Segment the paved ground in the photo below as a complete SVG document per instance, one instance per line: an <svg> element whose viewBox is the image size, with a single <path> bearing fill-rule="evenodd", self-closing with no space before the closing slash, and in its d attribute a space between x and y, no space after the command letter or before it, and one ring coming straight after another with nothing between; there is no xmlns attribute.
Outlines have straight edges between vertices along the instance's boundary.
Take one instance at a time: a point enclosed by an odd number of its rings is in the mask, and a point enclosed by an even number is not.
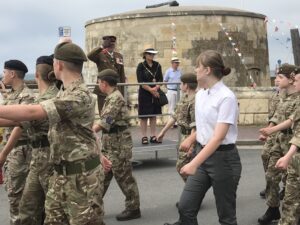
<svg viewBox="0 0 300 225"><path fill-rule="evenodd" d="M140 188L142 217L143 218L126 222L119 222L115 220L115 215L122 211L124 207L124 198L120 190L114 181L112 183L104 199L106 213L105 218L107 225L116 225L120 224L129 225L161 225L165 222L175 222L178 216L175 204L179 197L183 186L183 182L175 170L176 150L167 150L159 152L159 159L155 161L155 154L151 152L141 154L135 153L134 159L142 163L134 167L134 174ZM252 225L256 224L257 219L265 211L266 207L263 200L259 198L258 193L264 186L264 177L260 157L260 146L245 146L240 148L240 154L243 167L242 176L238 190L237 207L238 224L243 225ZM216 213L214 198L210 189L205 198L203 204L198 216L199 225L219 225ZM0 225L8 225L8 208L6 193L0 185ZM240 134L239 139L253 139L257 137L257 133L258 128L254 127L240 128ZM170 133L168 137L170 139L176 135L176 131L172 134ZM134 133L135 140L138 135L138 129Z"/></svg>

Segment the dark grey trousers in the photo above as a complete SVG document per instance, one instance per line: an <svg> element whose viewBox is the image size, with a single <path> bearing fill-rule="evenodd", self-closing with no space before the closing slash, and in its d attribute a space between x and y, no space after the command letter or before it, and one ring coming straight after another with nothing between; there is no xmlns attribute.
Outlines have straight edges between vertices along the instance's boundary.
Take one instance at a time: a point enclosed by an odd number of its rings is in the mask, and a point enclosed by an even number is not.
<svg viewBox="0 0 300 225"><path fill-rule="evenodd" d="M234 149L225 151L217 151L206 160L197 170L196 174L188 177L188 178L181 196L179 204L179 211L180 217L179 221L181 225L198 225L197 216L199 210L203 199L208 189L212 186L216 204L220 225L237 225L236 214L236 193L241 173L241 164L239 155L237 150L235 147Z"/></svg>

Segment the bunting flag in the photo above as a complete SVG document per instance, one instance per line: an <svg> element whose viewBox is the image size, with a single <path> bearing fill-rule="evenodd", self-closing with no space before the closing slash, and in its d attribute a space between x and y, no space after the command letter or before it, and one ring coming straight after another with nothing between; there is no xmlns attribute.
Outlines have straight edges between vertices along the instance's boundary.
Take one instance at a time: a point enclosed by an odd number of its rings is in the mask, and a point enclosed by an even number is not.
<svg viewBox="0 0 300 225"><path fill-rule="evenodd" d="M296 28L298 30L299 26L288 21L280 19L274 19L276 18L271 19L267 19L265 18L264 22L268 24L269 24L268 31L269 35L269 39L273 39L281 45L283 49L285 49L286 58L288 58L292 57L292 50L290 33L290 29Z"/></svg>
<svg viewBox="0 0 300 225"><path fill-rule="evenodd" d="M234 41L234 39L230 34L230 33L226 28L223 23L219 23L220 27L221 27L221 31L223 31L227 38L233 48L233 49L239 58L241 63L244 67L246 72L247 71L248 71L247 65L245 64L245 60L243 55L238 46L238 42ZM250 73L249 78L250 82L251 82L249 86L253 87L254 89L257 86L253 78Z"/></svg>

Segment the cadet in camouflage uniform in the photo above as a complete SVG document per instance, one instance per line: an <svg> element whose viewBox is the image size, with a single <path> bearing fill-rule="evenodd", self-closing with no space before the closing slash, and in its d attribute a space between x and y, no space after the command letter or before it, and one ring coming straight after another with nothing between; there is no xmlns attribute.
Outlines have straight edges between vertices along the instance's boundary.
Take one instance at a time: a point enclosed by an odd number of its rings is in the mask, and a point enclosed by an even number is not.
<svg viewBox="0 0 300 225"><path fill-rule="evenodd" d="M278 224L279 225L291 225L300 224L300 109L299 107L293 119L293 125L294 135L290 142L291 146L288 154L292 158L290 164L287 169L288 176L287 176L285 196L283 201L282 208L282 216ZM299 83L300 85L300 73L298 76ZM278 162L276 167L280 167Z"/></svg>
<svg viewBox="0 0 300 225"><path fill-rule="evenodd" d="M20 225L19 210L19 205L24 187L29 168L31 157L31 149L28 137L26 133L23 133L17 142L11 145L12 139L8 138L13 131L16 131L21 128L16 127L14 128L6 128L5 135L7 142L2 152L10 151L13 146L14 147L8 156L4 166L5 174L5 186L8 193L8 197L10 206L10 225ZM12 89L7 93L7 97L4 100L3 105L22 104L28 104L34 102L34 96L32 91L25 85L24 80L25 75L28 71L26 65L22 62L18 60L10 60L5 62L2 82L6 85L11 85ZM0 160L2 164L6 157L2 155Z"/></svg>
<svg viewBox="0 0 300 225"><path fill-rule="evenodd" d="M300 163L300 108L298 107L294 115L291 116L289 120L293 122L292 127L294 135L290 141L291 146L288 152L284 157L280 158L276 164L276 167L280 169L288 169L288 173L286 185L286 193L283 201L282 210L282 216L278 224L279 225L291 225L300 224ZM297 91L300 92L300 66L295 71L295 78L294 84Z"/></svg>
<svg viewBox="0 0 300 225"><path fill-rule="evenodd" d="M165 134L176 122L179 126L180 130L180 135L179 146L182 141L190 135L192 131L195 131L195 96L197 85L197 79L195 74L191 73L186 73L181 76L181 83L180 88L184 93L180 100L177 104L174 113L165 126L161 131L157 137L157 141L161 142ZM187 153L181 149L178 150L178 157L177 161L176 166L177 171L184 181L186 181L187 177L186 175L180 174L180 169L185 165L190 162L191 157L192 153L192 147Z"/></svg>
<svg viewBox="0 0 300 225"><path fill-rule="evenodd" d="M298 107L296 112L287 120L264 132L268 135L275 132L292 127L293 131L293 136L290 142L291 146L285 156L284 156L278 160L275 166L276 168L285 170L288 169L288 173L286 185L286 194L283 200L282 212L282 216L278 224L279 225L295 225L298 218L298 225L300 224L299 216L300 214L300 177L300 121L300 108ZM296 68L295 73L296 73L295 78L294 84L298 92L300 92L300 68Z"/></svg>
<svg viewBox="0 0 300 225"><path fill-rule="evenodd" d="M257 220L261 224L269 224L272 220L276 220L280 218L279 206L280 206L279 186L282 176L282 171L276 168L275 167L276 162L288 151L289 147L289 141L292 137L292 133L291 129L287 129L281 131L276 134L275 141L270 151L270 156L266 173L266 182L267 180L266 194L267 204L269 207L265 214ZM299 105L299 93L295 91L291 74L296 67L288 64L284 64L279 68L278 75L279 88L286 92L286 98L281 98L273 118L269 121L275 124L279 124L289 118L295 111Z"/></svg>
<svg viewBox="0 0 300 225"><path fill-rule="evenodd" d="M96 121L93 128L96 133L102 130L102 152L112 163L112 169L109 173L105 174L104 189L104 195L113 177L114 176L119 186L126 197L125 202L125 210L120 214L115 217L120 221L134 219L141 217L140 208L140 203L138 187L135 179L132 174L132 166L130 160L132 157L132 138L129 129L129 122L128 111L123 97L116 86L118 81L118 75L114 70L106 69L99 73L98 77L100 90L107 94L105 103L100 114L100 120Z"/></svg>
<svg viewBox="0 0 300 225"><path fill-rule="evenodd" d="M265 172L267 171L268 163L268 161L270 157L270 150L274 143L275 138L275 134L273 134L267 137L261 136L260 136L259 140L265 141L265 143L264 143L261 155L264 171ZM269 121L273 117L276 110L278 104L280 100L280 92L278 88L276 88L275 92L271 97L269 101L269 112L268 117ZM265 188L264 190L260 192L260 196L263 198L265 198ZM273 126L274 125L273 123L269 123L269 127ZM276 78L275 81L276 83Z"/></svg>
<svg viewBox="0 0 300 225"><path fill-rule="evenodd" d="M125 83L126 81L125 73L124 68L123 58L122 54L119 53L115 51L114 52L117 38L115 36L109 35L111 36L103 36L102 39L103 41L102 46L94 48L91 52L88 53L87 57L97 65L98 72L102 72L100 71L107 69L111 69L117 72L119 79L118 83ZM100 113L102 108L104 104L104 102L106 95L102 92L101 91L97 85L95 86L94 92L98 97L98 103L99 115ZM124 97L124 87L120 87L119 89L121 92Z"/></svg>
<svg viewBox="0 0 300 225"><path fill-rule="evenodd" d="M44 101L37 105L19 106L0 106L0 118L18 121L43 120L48 118L49 122L49 131L48 136L50 144L50 158L54 165L55 174L50 178L48 192L46 196L45 208L46 214L45 225L61 225L65 224L78 225L103 225L103 204L102 200L104 175L102 166L100 166L99 152L96 143L92 128L95 112L95 100L84 83L81 75L83 64L87 59L82 49L78 46L72 43L61 43L56 46L54 54L54 61L53 65L56 78L63 81L64 89L61 89L56 97L52 99Z"/></svg>
<svg viewBox="0 0 300 225"><path fill-rule="evenodd" d="M25 130L30 138L32 149L32 158L29 173L27 177L25 186L20 203L19 211L20 215L20 225L38 225L43 224L43 217L45 196L48 190L48 184L49 178L53 173L53 166L50 162L50 145L47 137L49 125L47 120L40 121L24 122L20 123L22 129L18 129L18 132L15 132L9 137L18 140L22 133L22 130ZM57 87L54 84L56 80L53 70L53 57L49 56L42 56L37 59L36 65L36 79L40 93L37 99L33 102L37 104L45 100L55 97L58 91ZM6 151L1 153L4 159L5 159L7 155L12 149L5 149ZM11 120L10 125L6 120L7 126L15 126L15 122Z"/></svg>
<svg viewBox="0 0 300 225"><path fill-rule="evenodd" d="M48 191L48 185L50 177L53 175L53 165L50 161L50 146L47 135L48 134L49 126L48 120L42 120L40 121L22 122L21 127L28 132L31 140L32 152L32 157L29 174L28 175L20 204L20 215L21 225L38 225L43 224L43 217L45 198ZM50 56L42 56L37 59L36 66L36 78L39 90L39 95L35 101L35 105L46 100L54 98L57 94L58 90L55 84L56 79L53 70L53 58Z"/></svg>

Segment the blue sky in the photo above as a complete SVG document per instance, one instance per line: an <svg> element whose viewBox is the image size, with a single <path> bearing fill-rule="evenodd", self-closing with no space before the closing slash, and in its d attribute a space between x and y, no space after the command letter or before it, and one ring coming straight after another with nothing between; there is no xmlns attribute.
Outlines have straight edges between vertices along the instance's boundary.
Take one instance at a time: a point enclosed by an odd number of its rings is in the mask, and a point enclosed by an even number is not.
<svg viewBox="0 0 300 225"><path fill-rule="evenodd" d="M30 73L34 73L35 61L38 56L52 53L54 48L58 41L58 26L71 26L72 30L72 38L74 42L83 47L84 47L85 33L84 25L86 21L96 18L137 9L141 9L148 5L164 2L164 0L108 0L80 0L76 1L68 0L13 0L5 1L1 0L0 5L0 63L3 64L6 60L14 58L19 59L26 63ZM290 35L289 31L290 27L300 26L300 15L299 11L300 5L300 0L276 1L270 0L184 0L178 1L181 5L199 5L229 7L260 13L267 15L269 19L268 26L269 46L270 68L273 70L278 59L287 62L293 63L291 43L288 39ZM279 31L274 32L277 26Z"/></svg>

